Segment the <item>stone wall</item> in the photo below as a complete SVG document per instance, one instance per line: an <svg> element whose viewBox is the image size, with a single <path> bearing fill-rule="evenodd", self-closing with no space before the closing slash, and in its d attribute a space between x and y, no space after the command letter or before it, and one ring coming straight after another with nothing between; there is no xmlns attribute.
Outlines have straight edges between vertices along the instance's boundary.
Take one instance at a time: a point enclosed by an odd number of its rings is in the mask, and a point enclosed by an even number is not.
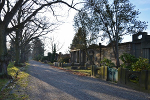
<svg viewBox="0 0 150 100"><path fill-rule="evenodd" d="M102 45L98 46L97 44L97 48L92 49L91 47L88 51L88 52L90 56L91 57L89 58L87 58L84 50L72 50L71 52L72 58L72 62L75 63L82 63L83 66L85 63L90 64L94 63L96 65L100 65L100 61L104 59L105 58L112 60L113 63L116 63L115 58L112 47L110 45L106 46L100 46ZM150 61L150 35L146 35L148 34L145 32L142 32L138 33L134 35L133 36L132 42L121 43L118 45L119 49L119 56L120 56L124 53L128 53L133 55L137 57L141 57L149 59L149 63ZM142 37L140 39L138 38L141 34ZM120 64L122 64L122 62L120 59ZM91 61L89 61L90 58L93 60Z"/></svg>
<svg viewBox="0 0 150 100"><path fill-rule="evenodd" d="M113 63L115 63L115 58L112 47L110 46L103 46L101 50L101 60L103 60L105 58L112 60ZM119 44L119 55L120 57L123 53L127 53L132 54L132 43L130 42L125 43ZM94 61L95 65L99 65L100 63L100 50L96 50L94 51L95 53L94 57L95 55L94 59L95 57L95 63ZM121 63L122 63L121 59L120 62Z"/></svg>

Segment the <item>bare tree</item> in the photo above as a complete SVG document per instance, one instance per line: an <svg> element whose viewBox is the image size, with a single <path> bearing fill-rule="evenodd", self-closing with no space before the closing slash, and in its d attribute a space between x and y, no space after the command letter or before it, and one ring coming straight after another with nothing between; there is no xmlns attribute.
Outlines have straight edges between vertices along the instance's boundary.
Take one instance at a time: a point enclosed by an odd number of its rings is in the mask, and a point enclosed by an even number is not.
<svg viewBox="0 0 150 100"><path fill-rule="evenodd" d="M138 10L134 10L135 6L128 1L130 0L114 0L111 2L107 0L86 0L87 2L87 3L84 8L93 19L92 23L98 30L103 32L101 38L108 38L110 41L112 45L113 50L116 61L117 68L118 67L120 66L119 57L119 52L118 43L121 38L126 35L133 34L137 33L138 32L142 31L147 28L146 22L143 22L139 21L136 19L137 17L140 13Z"/></svg>
<svg viewBox="0 0 150 100"><path fill-rule="evenodd" d="M20 59L22 63L23 62L26 60L22 59L25 57L25 52L26 52L25 50L29 51L28 52L30 51L26 49L26 46L28 46L30 41L32 41L32 40L48 33L54 30L53 28L55 28L52 26L56 25L54 23L50 23L50 22L45 19L47 18L42 19L42 18L37 19L35 16L34 19L31 20L25 24L25 26L19 29L14 32L10 33L9 36L14 43L15 45L15 55L16 53L15 59L16 57L15 61L15 65L20 65ZM25 7L23 11L22 9L23 8L21 8L16 16L14 17L12 22L11 23L12 27L13 26L20 24L25 18L24 16L25 11ZM21 57L20 55L21 53Z"/></svg>
<svg viewBox="0 0 150 100"><path fill-rule="evenodd" d="M44 1L38 0L18 0L14 1L8 0L0 0L0 32L0 74L2 77L6 77L8 76L7 71L7 67L9 63L9 57L7 53L6 42L6 36L10 34L12 32L21 29L25 26L25 24L31 20L36 16L38 12L45 8L45 7L55 14L54 12L55 6L53 5L57 5L64 4L71 8L74 8L75 10L73 3L69 4L66 2L62 0L56 0L58 1L50 0L42 0ZM14 26L10 26L11 20L13 20L13 18L19 10L20 8L24 6L24 5L26 6L30 5L30 7L27 7L32 9L27 9L28 13L26 15L25 19L19 24Z"/></svg>
<svg viewBox="0 0 150 100"><path fill-rule="evenodd" d="M53 36L51 37L41 36L43 37L42 41L43 40L45 48L49 49L46 51L53 52L54 47L54 43L56 47L56 52L58 52L63 48L64 44L65 43L61 43L57 40L58 39Z"/></svg>

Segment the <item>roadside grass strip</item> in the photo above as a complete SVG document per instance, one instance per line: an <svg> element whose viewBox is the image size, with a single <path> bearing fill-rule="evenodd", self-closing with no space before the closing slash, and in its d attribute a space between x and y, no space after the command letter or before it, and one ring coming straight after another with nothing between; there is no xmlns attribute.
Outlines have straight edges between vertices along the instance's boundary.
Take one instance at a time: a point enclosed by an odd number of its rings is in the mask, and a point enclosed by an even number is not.
<svg viewBox="0 0 150 100"><path fill-rule="evenodd" d="M27 99L28 97L28 95L20 94L13 91L15 88L16 87L21 87L16 89L18 90L16 91L21 91L21 89L27 87L28 85L28 81L27 79L29 75L30 74L26 73L26 71L29 65L28 63L22 64L26 66L21 67L18 67L14 66L14 62L10 62L7 69L9 75L11 75L13 79L12 80L6 79L0 79L0 100L20 100Z"/></svg>
<svg viewBox="0 0 150 100"><path fill-rule="evenodd" d="M60 67L52 66L51 67L63 70L71 73L76 75L83 76L90 76L91 74L91 70L87 69L88 70L78 70L80 69L76 70L71 69L71 66L64 67Z"/></svg>

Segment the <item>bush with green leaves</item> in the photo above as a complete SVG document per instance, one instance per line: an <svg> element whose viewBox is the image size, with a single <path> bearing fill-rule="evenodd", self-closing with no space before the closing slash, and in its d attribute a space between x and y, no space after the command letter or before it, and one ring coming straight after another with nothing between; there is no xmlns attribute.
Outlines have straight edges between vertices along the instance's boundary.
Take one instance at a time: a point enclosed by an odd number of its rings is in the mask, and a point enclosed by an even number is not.
<svg viewBox="0 0 150 100"><path fill-rule="evenodd" d="M150 69L150 67L149 60L145 58L139 57L138 61L132 64L132 70L135 71L148 70Z"/></svg>
<svg viewBox="0 0 150 100"><path fill-rule="evenodd" d="M134 71L149 70L150 68L149 60L145 58L140 57L138 58L137 58L134 56L130 54L126 53L124 53L124 54L120 56L120 58L123 62L124 63L120 66L124 68L129 68L127 69Z"/></svg>
<svg viewBox="0 0 150 100"><path fill-rule="evenodd" d="M138 61L138 57L137 59L136 57L132 55L127 53L122 53L124 54L120 56L120 58L123 62L123 65L122 63L121 67L130 69L131 71L132 69L132 64Z"/></svg>
<svg viewBox="0 0 150 100"><path fill-rule="evenodd" d="M103 66L114 67L116 65L110 60L106 58L105 58L100 62Z"/></svg>

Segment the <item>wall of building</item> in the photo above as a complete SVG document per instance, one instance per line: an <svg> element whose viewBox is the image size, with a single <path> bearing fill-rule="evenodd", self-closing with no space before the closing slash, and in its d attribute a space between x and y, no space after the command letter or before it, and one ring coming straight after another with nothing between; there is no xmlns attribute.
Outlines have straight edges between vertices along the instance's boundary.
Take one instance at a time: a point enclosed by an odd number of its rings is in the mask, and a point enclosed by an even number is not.
<svg viewBox="0 0 150 100"><path fill-rule="evenodd" d="M103 47L101 51L101 59L103 60L105 58L109 59L115 64L116 63L115 58L112 47L110 46L105 46L107 47ZM118 49L119 47L119 55L120 57L123 53L127 53L132 54L132 43L130 42L125 43L119 44ZM122 63L122 61L120 60L121 65Z"/></svg>
<svg viewBox="0 0 150 100"><path fill-rule="evenodd" d="M150 61L150 35L146 35L148 34L145 32L141 32L143 33L139 33L134 35L133 36L132 42L122 43L121 42L118 46L119 50L119 56L120 56L124 53L128 53L133 55L137 57L141 57L149 59L149 63ZM81 63L83 64L81 65L85 65L83 63L86 63L90 64L94 63L96 65L100 65L100 61L104 59L105 58L110 59L114 64L116 63L115 58L112 47L108 45L109 46L101 46L101 54L100 51L100 47L98 47L94 49L90 49L88 50L89 56L91 58L87 58L84 50L77 50L71 51L71 55L73 56L72 58L72 62L75 63ZM140 39L138 38L140 34L141 36L142 34L142 38ZM120 64L122 64L122 62L120 59ZM88 60L91 59L92 61Z"/></svg>

